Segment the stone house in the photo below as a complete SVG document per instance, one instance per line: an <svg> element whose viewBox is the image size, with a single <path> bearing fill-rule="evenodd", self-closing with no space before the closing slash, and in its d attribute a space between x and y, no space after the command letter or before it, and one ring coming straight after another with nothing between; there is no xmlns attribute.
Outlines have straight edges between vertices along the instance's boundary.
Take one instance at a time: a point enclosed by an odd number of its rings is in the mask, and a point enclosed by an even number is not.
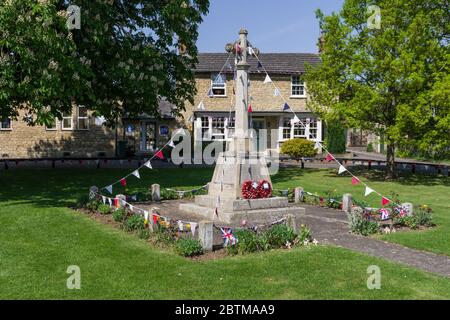
<svg viewBox="0 0 450 320"><path fill-rule="evenodd" d="M195 70L197 86L197 94L193 105L188 104L180 119L172 115L172 105L162 99L159 107L160 118L156 119L145 115L135 118L124 118L119 120L114 128L104 127L102 119L93 117L87 106L74 106L71 114L64 115L63 120L58 120L51 127L29 126L22 120L3 119L0 124L0 158L16 159L23 158L86 158L110 157L135 155L146 157L168 141L176 128L187 127L196 141L200 140L199 134L206 141L226 141L232 138L234 125L234 74L230 64L226 64L228 53L199 53L199 62ZM302 138L323 141L323 126L321 120L306 109L307 85L300 80L300 75L305 72L305 64L316 64L320 62L319 55L297 53L287 54L260 54L260 60L274 83L264 83L265 74L253 57L249 57L250 69L250 86L249 91L253 111L250 125L257 133L264 129L269 133L265 141L260 141L258 133L254 141L260 151L278 149L284 141L294 138ZM287 99L288 104L306 124L306 129L299 125L291 122L294 116L290 111L283 111L284 100L275 93L274 85L280 89L280 94ZM200 102L204 102L202 110L197 109ZM22 113L18 119L24 118Z"/></svg>

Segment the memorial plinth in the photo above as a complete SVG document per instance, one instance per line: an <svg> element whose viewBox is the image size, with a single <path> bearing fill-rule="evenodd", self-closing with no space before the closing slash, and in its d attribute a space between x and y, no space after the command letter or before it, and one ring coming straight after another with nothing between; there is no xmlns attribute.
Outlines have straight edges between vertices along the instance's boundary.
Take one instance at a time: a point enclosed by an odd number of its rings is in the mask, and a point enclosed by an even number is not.
<svg viewBox="0 0 450 320"><path fill-rule="evenodd" d="M180 210L199 215L211 221L218 221L233 224L239 224L244 220L254 223L262 223L271 222L290 214L300 214L305 212L304 208L289 207L288 198L276 197L264 199L256 199L248 200L242 199L242 186L245 181L257 181L265 180L271 184L270 174L264 154L251 151L252 142L248 130L248 75L249 65L247 61L248 48L247 31L243 29L239 32L240 38L236 43L227 45L227 50L236 54L237 65L236 80L236 98L235 135L229 146L228 151L221 153L218 158L213 177L208 189L208 195L195 197L195 203L181 204Z"/></svg>

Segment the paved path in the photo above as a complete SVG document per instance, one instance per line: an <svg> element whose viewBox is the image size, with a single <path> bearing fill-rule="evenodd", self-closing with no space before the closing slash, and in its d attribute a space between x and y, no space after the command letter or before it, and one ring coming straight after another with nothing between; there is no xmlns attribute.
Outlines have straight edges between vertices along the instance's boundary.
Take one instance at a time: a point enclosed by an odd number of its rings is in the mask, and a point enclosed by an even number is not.
<svg viewBox="0 0 450 320"><path fill-rule="evenodd" d="M450 278L450 257L404 247L403 246L367 237L353 235L348 232L348 226L345 214L336 210L315 207L302 205L306 210L306 214L300 218L300 222L311 228L313 236L321 243L326 243L364 253L417 268L429 272L445 276Z"/></svg>
<svg viewBox="0 0 450 320"><path fill-rule="evenodd" d="M374 256L382 258L433 273L445 276L450 278L450 257L408 248L403 246L378 240L373 238L354 235L349 233L346 213L341 211L302 204L298 206L306 208L306 213L300 216L299 223L307 225L311 229L313 237L323 244L329 244ZM179 204L192 201L187 199L176 201L165 201L156 205L160 209L160 213L170 218L196 222L200 220L199 216L189 214L179 211ZM215 229L214 236L214 245L218 247L223 243L219 232ZM290 204L292 207L296 204Z"/></svg>

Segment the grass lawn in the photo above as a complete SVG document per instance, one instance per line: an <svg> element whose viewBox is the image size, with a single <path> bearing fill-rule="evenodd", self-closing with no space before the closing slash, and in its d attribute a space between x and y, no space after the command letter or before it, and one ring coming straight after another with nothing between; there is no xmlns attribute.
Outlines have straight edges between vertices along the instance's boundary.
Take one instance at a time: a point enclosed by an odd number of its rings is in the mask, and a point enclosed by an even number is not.
<svg viewBox="0 0 450 320"><path fill-rule="evenodd" d="M388 196L393 192L398 192L401 202L410 202L416 205L425 204L430 205L434 212L433 216L438 227L425 231L402 232L393 234L380 236L384 240L395 242L413 248L430 251L440 254L450 255L450 177L437 177L421 175L409 175L401 177L395 181L385 181L378 172L374 171L370 173L362 173L368 177L364 181L369 182L371 187ZM353 186L349 177L345 175L339 176L336 170L302 170L289 168L283 170L273 178L273 182L277 188L293 188L299 186L304 187L306 191L326 195L327 191L334 191L338 194L351 193L356 200L363 201L374 207L381 207L380 197L374 194L364 198L364 185Z"/></svg>
<svg viewBox="0 0 450 320"><path fill-rule="evenodd" d="M407 299L450 298L450 280L340 248L324 246L272 252L212 261L194 262L177 256L170 252L156 249L134 236L98 223L83 215L68 208L78 196L87 193L90 185L104 186L129 171L106 169L72 170L13 170L0 172L0 298L54 299L58 298L89 299L121 298L156 299L333 299ZM210 181L212 169L166 169L141 172L142 180L129 181L130 187L143 190L145 186L157 182L166 187L192 188ZM285 170L273 179L277 188L300 185L312 191L325 191L334 185L343 187L349 185L325 172L315 171ZM366 270L369 265L379 265L382 273L382 290L368 290L366 286L367 276ZM81 269L81 290L67 290L66 285L66 270L69 265L78 265ZM443 232L449 223L445 216L445 210L430 202L436 210L437 222L443 225L440 230L432 231L440 239L438 231ZM430 185L429 197L430 201L440 192L449 191L450 186ZM422 187L414 197L418 201L427 201L423 198L429 189ZM388 186L393 187L402 186L406 195L413 195L412 186L397 184ZM424 232L421 239L429 237L429 232ZM443 243L434 245L445 248Z"/></svg>

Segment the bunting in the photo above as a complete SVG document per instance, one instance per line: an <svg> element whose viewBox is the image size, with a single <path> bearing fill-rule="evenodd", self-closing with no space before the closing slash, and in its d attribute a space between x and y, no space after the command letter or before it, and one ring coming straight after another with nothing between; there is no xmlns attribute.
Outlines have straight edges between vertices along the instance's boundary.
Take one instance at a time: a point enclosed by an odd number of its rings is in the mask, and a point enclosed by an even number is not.
<svg viewBox="0 0 450 320"><path fill-rule="evenodd" d="M327 153L326 160L326 161L330 162L334 160L335 160L334 156L333 156L329 153Z"/></svg>
<svg viewBox="0 0 450 320"><path fill-rule="evenodd" d="M356 177L353 176L352 179L352 185L358 185L360 182L360 180Z"/></svg>
<svg viewBox="0 0 450 320"><path fill-rule="evenodd" d="M391 201L385 197L382 197L382 206L384 206L388 205Z"/></svg>
<svg viewBox="0 0 450 320"><path fill-rule="evenodd" d="M110 185L104 188L111 194L113 194L113 187L114 186Z"/></svg>
<svg viewBox="0 0 450 320"><path fill-rule="evenodd" d="M375 192L373 189L367 186L366 187L365 195L366 197L368 196L374 192Z"/></svg>
<svg viewBox="0 0 450 320"><path fill-rule="evenodd" d="M161 150L158 150L155 155L155 157L161 160L164 160L165 158Z"/></svg>
<svg viewBox="0 0 450 320"><path fill-rule="evenodd" d="M274 95L274 97L278 97L281 96L281 93L279 89L277 88L275 88Z"/></svg>
<svg viewBox="0 0 450 320"><path fill-rule="evenodd" d="M120 180L120 184L124 187L126 187L127 183L125 178L123 178Z"/></svg>
<svg viewBox="0 0 450 320"><path fill-rule="evenodd" d="M272 81L269 75L267 73L265 80L264 79L264 84L272 83Z"/></svg>
<svg viewBox="0 0 450 320"><path fill-rule="evenodd" d="M248 108L248 113L252 113L253 112L251 103Z"/></svg>
<svg viewBox="0 0 450 320"><path fill-rule="evenodd" d="M203 111L205 111L205 107L203 102L202 100L199 104L197 109Z"/></svg>
<svg viewBox="0 0 450 320"><path fill-rule="evenodd" d="M339 170L339 175L347 171L347 169L342 165L340 165Z"/></svg>
<svg viewBox="0 0 450 320"><path fill-rule="evenodd" d="M168 147L175 148L176 147L173 141L171 140L168 145L170 146Z"/></svg>
<svg viewBox="0 0 450 320"><path fill-rule="evenodd" d="M192 236L195 236L195 234L197 227L198 224L193 222L191 222L190 225Z"/></svg>
<svg viewBox="0 0 450 320"><path fill-rule="evenodd" d="M133 175L137 178L140 179L140 175L139 170L135 170L132 174Z"/></svg>
<svg viewBox="0 0 450 320"><path fill-rule="evenodd" d="M150 161L148 161L143 165L150 169L154 169L153 168Z"/></svg>
<svg viewBox="0 0 450 320"><path fill-rule="evenodd" d="M283 111L291 110L290 109L290 107L287 102L283 105Z"/></svg>
<svg viewBox="0 0 450 320"><path fill-rule="evenodd" d="M300 120L296 114L292 120L291 119L291 124L296 124L300 123Z"/></svg>

